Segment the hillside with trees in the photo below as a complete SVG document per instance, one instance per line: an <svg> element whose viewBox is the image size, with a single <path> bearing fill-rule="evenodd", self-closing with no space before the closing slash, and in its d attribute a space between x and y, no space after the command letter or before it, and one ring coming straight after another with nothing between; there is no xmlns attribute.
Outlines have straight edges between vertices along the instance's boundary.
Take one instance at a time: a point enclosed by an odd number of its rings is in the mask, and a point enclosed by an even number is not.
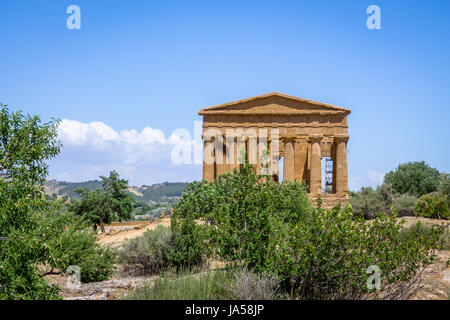
<svg viewBox="0 0 450 320"><path fill-rule="evenodd" d="M188 184L185 182L164 182L150 185L134 186L129 186L128 191L136 201L153 202L159 203L172 201L181 198L183 192ZM44 190L47 195L61 198L65 197L78 199L80 195L76 193L76 190L86 188L93 190L101 188L102 184L102 180L94 180L83 182L68 182L52 180L49 180L44 183Z"/></svg>

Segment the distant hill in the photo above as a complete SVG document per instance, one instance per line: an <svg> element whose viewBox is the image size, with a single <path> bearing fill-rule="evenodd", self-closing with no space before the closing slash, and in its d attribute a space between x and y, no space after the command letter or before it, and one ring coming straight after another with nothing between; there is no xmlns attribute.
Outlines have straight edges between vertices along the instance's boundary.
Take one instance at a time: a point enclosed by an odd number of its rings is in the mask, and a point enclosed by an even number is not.
<svg viewBox="0 0 450 320"><path fill-rule="evenodd" d="M144 185L139 187L135 186L130 186L128 190L136 200L148 202L169 202L176 201L180 198L188 183L182 182L166 182L162 183L149 185ZM59 197L66 196L70 198L78 198L78 196L75 192L76 189L86 187L92 190L100 188L102 184L100 180L93 180L85 182L62 182L54 180L49 180L44 185L44 192L49 195L55 195Z"/></svg>

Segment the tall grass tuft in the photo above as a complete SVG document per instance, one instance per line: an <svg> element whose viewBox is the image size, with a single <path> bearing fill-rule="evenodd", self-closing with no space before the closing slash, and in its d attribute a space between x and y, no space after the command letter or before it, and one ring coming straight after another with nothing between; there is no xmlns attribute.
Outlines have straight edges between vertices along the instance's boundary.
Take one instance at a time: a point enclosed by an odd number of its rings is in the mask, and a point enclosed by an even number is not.
<svg viewBox="0 0 450 320"><path fill-rule="evenodd" d="M231 270L219 270L201 273L177 276L175 275L168 275L160 277L144 287L138 288L133 292L123 298L127 300L209 300L232 299L232 294L230 288L230 282L235 278L235 271Z"/></svg>
<svg viewBox="0 0 450 320"><path fill-rule="evenodd" d="M130 294L123 297L123 299L136 300L242 300L270 300L282 298L280 294L280 282L276 277L260 274L260 275L245 271L230 268L194 274L182 275L181 276L171 275L162 276L145 286L137 289Z"/></svg>

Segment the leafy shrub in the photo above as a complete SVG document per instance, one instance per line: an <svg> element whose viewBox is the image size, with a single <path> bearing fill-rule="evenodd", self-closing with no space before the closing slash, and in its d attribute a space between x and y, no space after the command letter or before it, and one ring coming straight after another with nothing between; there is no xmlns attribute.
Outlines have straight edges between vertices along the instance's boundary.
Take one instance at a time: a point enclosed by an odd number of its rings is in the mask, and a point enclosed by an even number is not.
<svg viewBox="0 0 450 320"><path fill-rule="evenodd" d="M397 222L397 213L395 208L391 216L380 215L368 224L362 219L355 219L350 205L343 209L338 206L327 212L313 208L309 203L304 186L296 182L285 182L280 186L269 179L256 175L250 166L244 166L240 172L228 173L221 176L212 183L197 183L187 188L173 215L186 220L189 213L197 219L208 223L207 227L213 252L226 261L232 261L259 274L273 274L280 278L284 289L297 294L302 299L344 299L365 297L369 292L366 283L368 276L365 272L369 266L376 265L382 270L383 278L382 287L385 297L392 298L405 297L405 286L398 285L407 282L416 275L418 271L433 260L436 244L439 240L436 230L429 238L419 234L405 239L400 237L401 223Z"/></svg>
<svg viewBox="0 0 450 320"><path fill-rule="evenodd" d="M118 253L119 259L125 266L126 270L133 270L143 274L157 274L169 269L171 265L169 257L171 235L171 231L168 227L158 226L153 230L148 230L144 232L142 236L128 240L122 246Z"/></svg>
<svg viewBox="0 0 450 320"><path fill-rule="evenodd" d="M379 197L386 207L391 207L393 200L393 194L392 187L391 185L387 183L383 183L377 188L377 192L379 196Z"/></svg>
<svg viewBox="0 0 450 320"><path fill-rule="evenodd" d="M182 198L175 207L174 219L188 220L191 215L214 226L207 228L209 241L207 244L212 246L219 257L228 261L240 261L245 260L250 268L263 266L267 259L269 238L276 228L284 229L289 221L298 221L308 211L313 209L310 204L306 192L306 187L298 182L284 183L280 186L270 179L262 181L263 177L256 175L250 166L245 165L238 173L222 175L212 183L195 183L188 185Z"/></svg>
<svg viewBox="0 0 450 320"><path fill-rule="evenodd" d="M50 208L41 217L40 225L42 226L41 235L46 244L50 254L50 257L47 263L52 269L56 269L63 274L71 264L81 267L81 281L86 283L106 280L113 273L113 264L115 263L114 252L108 247L101 247L97 240L97 236L93 231L88 229L88 222L73 214L66 212L63 207L53 202ZM46 230L55 230L51 233Z"/></svg>
<svg viewBox="0 0 450 320"><path fill-rule="evenodd" d="M281 277L289 281L299 296L305 299L346 299L363 298L370 292L366 286L367 276L366 271L369 266L376 265L382 270L383 277L382 290L389 293L388 298L398 298L407 293L402 290L397 290L393 287L400 283L408 282L421 268L430 263L434 257L434 249L439 239L437 236L427 237L419 234L405 239L400 237L401 223L397 222L395 210L392 216L381 215L370 223L366 223L362 220L354 220L350 205L343 210L336 207L331 211L325 212L315 211L308 224L292 226L284 241L280 241L274 252L274 256L269 271L278 273Z"/></svg>
<svg viewBox="0 0 450 320"><path fill-rule="evenodd" d="M360 192L350 194L350 198L349 201L353 209L353 213L355 217L361 217L365 219L372 219L376 217L378 213L386 211L387 207L380 193L370 187L363 187Z"/></svg>
<svg viewBox="0 0 450 320"><path fill-rule="evenodd" d="M113 264L115 261L115 255L113 251L108 248L96 248L93 254L84 255L81 260L76 264L80 267L81 277L81 282L86 283L97 282L106 280L110 277L113 272Z"/></svg>
<svg viewBox="0 0 450 320"><path fill-rule="evenodd" d="M438 190L439 193L444 196L448 198L446 199L450 199L450 174L448 173L442 173L441 175L440 182Z"/></svg>
<svg viewBox="0 0 450 320"><path fill-rule="evenodd" d="M440 174L437 169L431 167L423 161L420 162L410 162L401 164L393 171L387 173L384 178L384 182L391 184L393 192L397 194L402 194L409 193L418 197L438 190Z"/></svg>
<svg viewBox="0 0 450 320"><path fill-rule="evenodd" d="M419 215L427 218L440 219L449 219L449 215L448 200L436 193L432 193L434 194L430 194L422 196L417 203L415 208L415 212Z"/></svg>
<svg viewBox="0 0 450 320"><path fill-rule="evenodd" d="M404 194L393 198L392 205L397 209L399 218L400 217L405 216L415 216L415 214L414 210L418 199L415 196L407 194Z"/></svg>
<svg viewBox="0 0 450 320"><path fill-rule="evenodd" d="M401 229L400 236L403 239L415 238L417 234L421 237L428 238L433 237L437 229L438 231L437 233L440 237L440 241L436 243L436 249L440 249L449 250L450 248L450 234L447 226L440 225L436 226L432 226L424 224L419 221L410 227Z"/></svg>
<svg viewBox="0 0 450 320"><path fill-rule="evenodd" d="M205 255L207 252L207 247L205 243L206 235L204 228L195 221L193 215L189 213L190 214L185 215L184 219L180 219L176 216L171 216L171 226L172 236L170 240L169 257L170 262L177 268L177 270L190 268L202 265L205 260Z"/></svg>

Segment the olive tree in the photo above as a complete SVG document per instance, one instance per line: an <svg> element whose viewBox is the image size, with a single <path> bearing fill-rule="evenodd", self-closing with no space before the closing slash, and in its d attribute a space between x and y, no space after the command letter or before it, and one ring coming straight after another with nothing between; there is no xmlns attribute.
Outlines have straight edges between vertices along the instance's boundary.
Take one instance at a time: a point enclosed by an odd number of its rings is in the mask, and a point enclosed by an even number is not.
<svg viewBox="0 0 450 320"><path fill-rule="evenodd" d="M130 193L127 190L128 180L120 179L118 172L112 171L108 177L101 176L102 182L102 186L100 189L92 190L85 188L77 189L76 191L80 196L80 200L75 200L70 206L70 210L76 214L88 218L93 225L94 230L96 230L97 223L100 227L102 232L105 232L104 224L109 223L116 220L120 221L131 218L131 213L133 209L133 204L134 200Z"/></svg>

